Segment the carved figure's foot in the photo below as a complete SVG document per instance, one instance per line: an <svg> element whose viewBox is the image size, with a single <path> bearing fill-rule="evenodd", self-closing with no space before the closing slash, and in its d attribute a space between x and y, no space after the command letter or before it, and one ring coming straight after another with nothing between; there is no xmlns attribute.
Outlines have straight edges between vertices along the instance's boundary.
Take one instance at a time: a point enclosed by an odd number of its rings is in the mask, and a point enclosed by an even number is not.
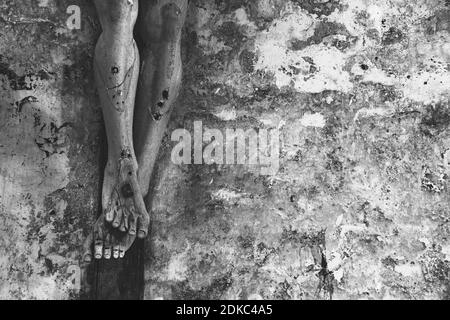
<svg viewBox="0 0 450 320"><path fill-rule="evenodd" d="M134 155L128 150L123 150L119 159L114 161L110 159L106 165L102 196L102 202L105 220L114 228L131 236L137 236L141 239L147 237L150 220L138 182L137 173L137 164Z"/></svg>
<svg viewBox="0 0 450 320"><path fill-rule="evenodd" d="M87 263L91 262L95 259L99 260L103 258L108 260L111 259L123 259L126 253L130 249L136 238L136 235L131 235L127 233L122 233L117 230L115 230L105 223L105 217L102 215L94 225L92 233L88 237L84 245L83 262Z"/></svg>

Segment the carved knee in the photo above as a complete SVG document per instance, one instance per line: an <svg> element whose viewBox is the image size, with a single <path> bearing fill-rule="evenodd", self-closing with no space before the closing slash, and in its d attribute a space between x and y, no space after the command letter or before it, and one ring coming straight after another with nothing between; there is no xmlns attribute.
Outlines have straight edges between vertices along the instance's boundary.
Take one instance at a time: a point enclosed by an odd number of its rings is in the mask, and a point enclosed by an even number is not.
<svg viewBox="0 0 450 320"><path fill-rule="evenodd" d="M162 32L161 36L163 41L177 41L181 33L183 26L185 18L181 8L174 3L168 3L161 8L162 28Z"/></svg>
<svg viewBox="0 0 450 320"><path fill-rule="evenodd" d="M96 0L95 2L99 16L100 16L101 22L104 28L114 28L126 24L134 23L136 21L138 9L138 0Z"/></svg>

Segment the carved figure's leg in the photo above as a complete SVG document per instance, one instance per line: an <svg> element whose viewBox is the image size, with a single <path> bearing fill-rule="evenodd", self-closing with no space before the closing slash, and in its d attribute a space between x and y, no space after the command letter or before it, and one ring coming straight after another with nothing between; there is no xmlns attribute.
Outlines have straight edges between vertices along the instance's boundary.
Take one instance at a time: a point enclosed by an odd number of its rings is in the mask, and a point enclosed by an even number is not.
<svg viewBox="0 0 450 320"><path fill-rule="evenodd" d="M135 155L132 136L135 95L139 70L139 53L133 37L133 31L138 12L138 0L94 0L96 5L103 31L98 41L95 51L94 69L96 82L105 121L108 144L108 160L105 172L102 195L103 214L94 226L95 258L123 257L124 253L132 243L137 234L140 238L144 238L148 233L149 219L138 182L137 174L138 168L137 159ZM108 230L108 226L122 232L122 234ZM87 252L86 259L91 258ZM130 236L125 236L125 232Z"/></svg>
<svg viewBox="0 0 450 320"><path fill-rule="evenodd" d="M186 16L188 0L151 0L141 4L137 27L144 44L141 52L143 61L138 88L136 104L134 128L135 147L139 165L139 182L143 194L147 196L151 177L163 136L169 120L172 109L180 91L182 75L181 48L181 35Z"/></svg>

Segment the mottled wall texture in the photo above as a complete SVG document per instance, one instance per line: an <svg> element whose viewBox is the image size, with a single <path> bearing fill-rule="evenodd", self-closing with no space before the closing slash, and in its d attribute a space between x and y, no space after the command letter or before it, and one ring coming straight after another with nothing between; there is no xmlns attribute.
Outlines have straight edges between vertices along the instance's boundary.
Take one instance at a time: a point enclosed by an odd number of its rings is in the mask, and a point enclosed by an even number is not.
<svg viewBox="0 0 450 320"><path fill-rule="evenodd" d="M161 151L149 206L153 213L152 237L146 243L145 299L445 299L450 297L450 213L449 208L450 162L450 0L196 0L191 2L183 43L184 87ZM0 298L69 299L78 296L68 271L79 262L81 244L98 209L104 133L92 75L93 48L100 30L91 0L0 0ZM171 160L171 131L182 127L193 133L194 121L202 121L205 128L277 129L280 133L280 170L274 175L262 175L258 167L247 165L175 165ZM66 8L72 4L81 6L82 30L68 30Z"/></svg>

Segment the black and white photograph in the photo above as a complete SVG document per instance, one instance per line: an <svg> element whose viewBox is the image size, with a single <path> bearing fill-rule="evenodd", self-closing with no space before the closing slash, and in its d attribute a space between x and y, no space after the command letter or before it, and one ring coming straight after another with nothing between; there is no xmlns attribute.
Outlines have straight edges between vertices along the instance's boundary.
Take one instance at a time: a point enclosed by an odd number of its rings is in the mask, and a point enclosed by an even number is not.
<svg viewBox="0 0 450 320"><path fill-rule="evenodd" d="M56 301L131 300L180 302L166 311L168 315L203 318L221 315L269 317L283 309L275 302L380 300L450 300L450 0L0 0L0 300L47 300ZM212 308L206 301L222 302Z"/></svg>

